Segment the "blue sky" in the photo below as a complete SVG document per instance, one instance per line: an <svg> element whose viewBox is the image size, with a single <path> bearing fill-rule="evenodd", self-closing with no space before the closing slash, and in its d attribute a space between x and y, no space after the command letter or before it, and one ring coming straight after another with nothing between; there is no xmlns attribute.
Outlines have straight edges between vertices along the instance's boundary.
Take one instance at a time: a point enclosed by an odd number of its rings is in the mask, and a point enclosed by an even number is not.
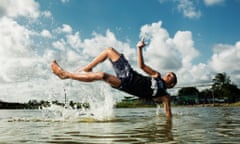
<svg viewBox="0 0 240 144"><path fill-rule="evenodd" d="M201 56L197 58L196 63L197 61L206 62L212 54L212 46L219 43L228 44L233 44L239 40L240 34L240 20L238 14L240 11L240 1L235 0L231 1L218 0L211 5L205 4L208 3L201 0L193 1L183 0L186 6L182 9L179 8L181 2L174 0L118 0L70 0L62 3L59 1L39 1L41 8L49 10L52 14L56 23L61 24L65 23L71 25L74 30L79 31L82 35L82 37L90 37L93 31L100 33L105 33L106 29L109 29L114 32L117 38L121 40L130 40L133 47L139 38L139 34L141 26L155 22L162 21L163 23L163 27L167 29L170 35L173 36L178 31L191 31L192 33L196 48L201 52ZM184 14L184 11L190 9L188 13L195 12L201 14L194 16L188 16L188 14Z"/></svg>
<svg viewBox="0 0 240 144"><path fill-rule="evenodd" d="M230 77L233 83L240 86L240 71L238 67L240 64L240 19L239 15L240 11L240 0L146 0L53 0L49 1L43 0L1 0L0 5L0 63L1 67L0 74L0 100L15 101L26 101L30 99L40 99L44 98L57 99L62 93L62 87L68 87L71 91L72 97L79 98L75 96L84 88L79 88L79 82L60 81L51 72L49 65L54 58L67 70L72 71L86 64L103 50L107 47L113 47L124 54L135 69L140 72L143 73L137 66L137 61L136 44L142 35L144 35L148 44L144 50L144 57L146 63L162 73L169 71L174 71L178 76L179 81L178 86L192 86L205 83L210 83L213 77L220 72L226 72ZM94 70L104 70L108 72L113 72L110 63L107 62L99 66Z"/></svg>

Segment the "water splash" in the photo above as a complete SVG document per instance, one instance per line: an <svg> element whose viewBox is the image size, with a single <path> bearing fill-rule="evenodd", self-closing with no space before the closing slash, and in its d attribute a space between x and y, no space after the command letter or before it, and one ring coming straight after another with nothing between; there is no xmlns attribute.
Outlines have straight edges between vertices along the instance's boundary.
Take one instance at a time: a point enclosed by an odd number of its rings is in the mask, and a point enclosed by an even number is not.
<svg viewBox="0 0 240 144"><path fill-rule="evenodd" d="M65 94L71 97L72 94L77 94L78 92L80 104L81 103L87 103L89 104L89 108L87 108L83 106L82 107L78 109L77 106L71 107L69 103L69 101L64 105L66 106L61 106L51 103L50 107L45 107L41 110L43 115L47 118L51 118L56 120L69 121L111 121L115 119L114 113L114 109L115 101L113 98L113 94L110 90L109 86L106 86L106 84L100 84L96 83L98 84L94 84L94 86L86 85L83 84L80 88L78 86L78 91L75 86L66 88L67 90L63 89L69 93ZM53 99L51 94L49 99Z"/></svg>
<svg viewBox="0 0 240 144"><path fill-rule="evenodd" d="M159 116L160 114L161 107L160 104L157 104L156 111L156 115Z"/></svg>

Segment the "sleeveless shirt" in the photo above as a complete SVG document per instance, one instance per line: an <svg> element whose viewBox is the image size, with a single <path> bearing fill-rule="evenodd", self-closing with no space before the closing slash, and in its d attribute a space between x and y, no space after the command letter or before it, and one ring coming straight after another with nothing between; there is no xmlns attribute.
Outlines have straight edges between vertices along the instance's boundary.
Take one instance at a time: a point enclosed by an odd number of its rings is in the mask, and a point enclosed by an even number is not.
<svg viewBox="0 0 240 144"><path fill-rule="evenodd" d="M143 98L152 98L167 95L166 88L164 82L160 76L157 78L148 77L138 73L133 70L131 70L130 74L128 78L129 79L122 79L122 84L123 84L119 89L133 95Z"/></svg>

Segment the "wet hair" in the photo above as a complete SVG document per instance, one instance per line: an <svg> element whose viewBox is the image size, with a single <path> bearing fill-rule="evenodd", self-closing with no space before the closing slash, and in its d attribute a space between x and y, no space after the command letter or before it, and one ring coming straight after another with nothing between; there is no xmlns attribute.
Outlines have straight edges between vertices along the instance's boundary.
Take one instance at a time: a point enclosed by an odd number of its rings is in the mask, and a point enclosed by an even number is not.
<svg viewBox="0 0 240 144"><path fill-rule="evenodd" d="M175 73L173 72L171 72L173 75L174 76L173 83L177 84L177 77Z"/></svg>
<svg viewBox="0 0 240 144"><path fill-rule="evenodd" d="M177 77L175 73L173 72L169 72L173 75L173 78L172 83L175 85L173 85L169 88L173 88L177 83Z"/></svg>

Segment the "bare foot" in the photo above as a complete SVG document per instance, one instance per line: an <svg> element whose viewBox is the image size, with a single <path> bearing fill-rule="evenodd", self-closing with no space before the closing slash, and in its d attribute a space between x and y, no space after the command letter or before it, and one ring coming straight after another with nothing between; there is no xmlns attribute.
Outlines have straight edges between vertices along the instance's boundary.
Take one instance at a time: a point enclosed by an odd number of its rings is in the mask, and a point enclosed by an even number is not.
<svg viewBox="0 0 240 144"><path fill-rule="evenodd" d="M67 76L67 72L62 69L57 63L56 60L54 60L51 65L52 72L56 75L61 79L65 79L70 78Z"/></svg>

